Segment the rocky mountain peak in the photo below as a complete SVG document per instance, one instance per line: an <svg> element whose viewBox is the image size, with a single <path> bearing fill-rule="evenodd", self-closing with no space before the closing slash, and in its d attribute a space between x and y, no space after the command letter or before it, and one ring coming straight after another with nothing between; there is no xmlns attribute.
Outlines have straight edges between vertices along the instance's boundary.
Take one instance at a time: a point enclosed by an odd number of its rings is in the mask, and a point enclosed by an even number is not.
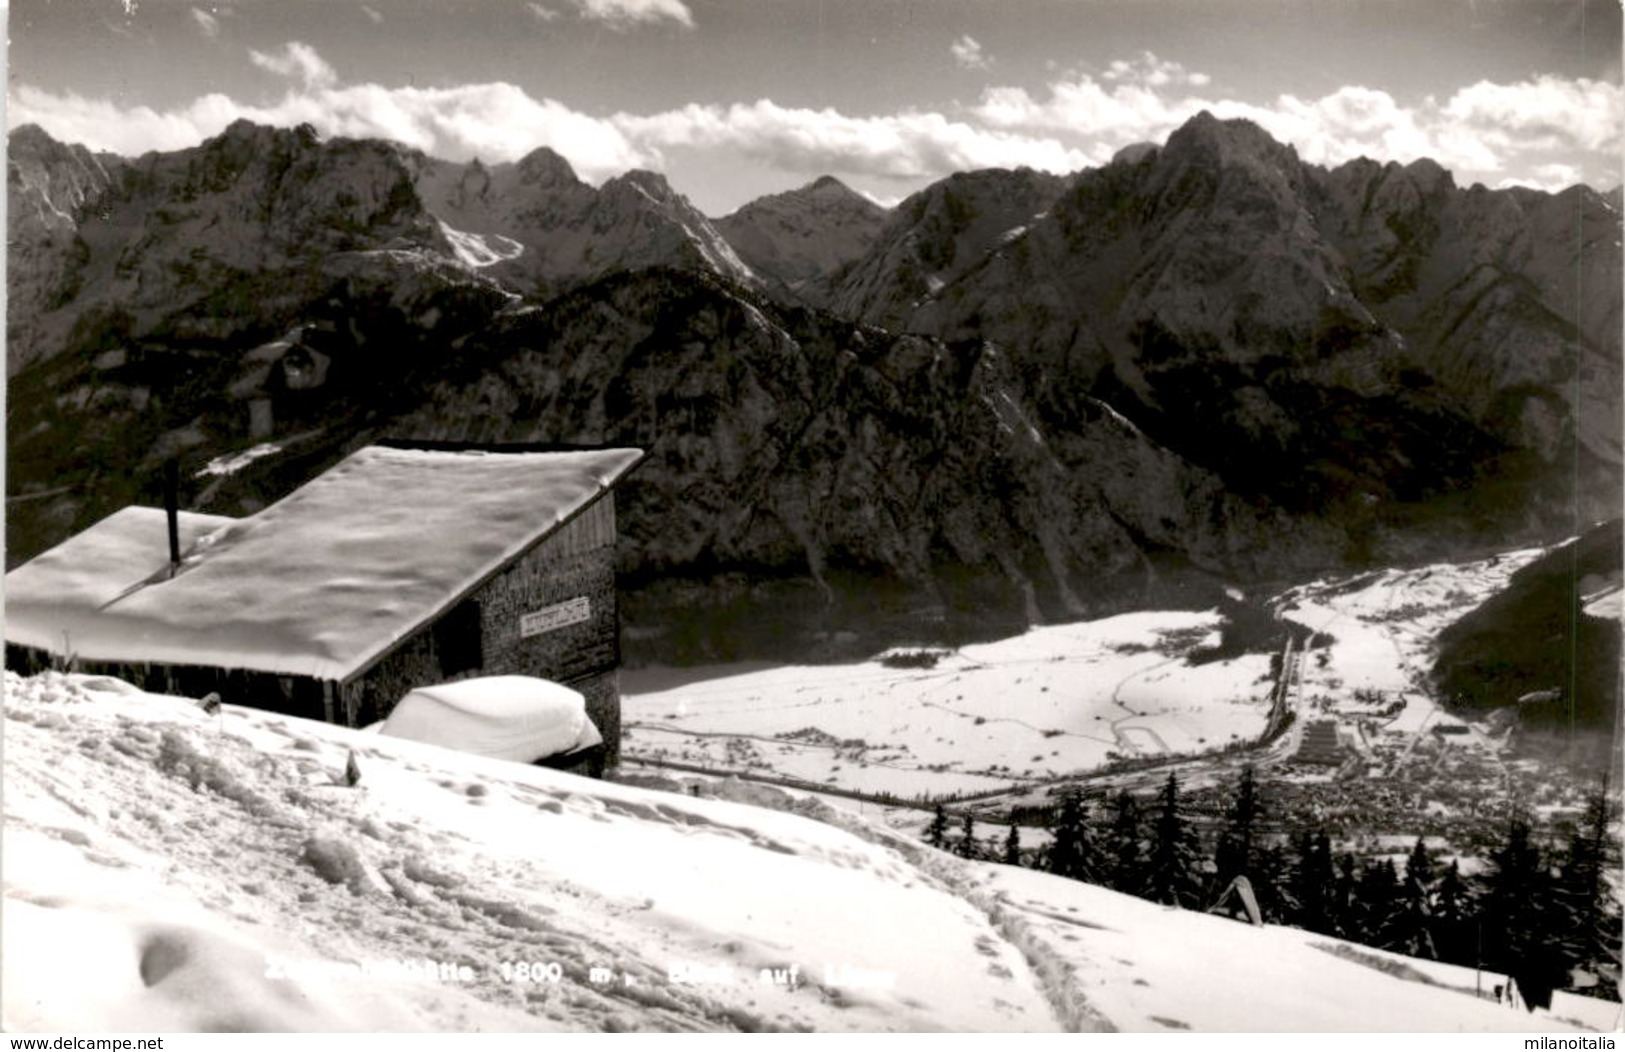
<svg viewBox="0 0 1625 1052"><path fill-rule="evenodd" d="M68 148L54 138L40 126L34 123L19 125L8 134L8 155L13 158L23 155L42 153L52 150L64 150Z"/></svg>
<svg viewBox="0 0 1625 1052"><path fill-rule="evenodd" d="M64 143L54 138L39 125L30 123L12 130L7 137L7 160L14 179L21 173L40 174L50 168L63 166L94 174L104 185L122 164L122 160L111 153L96 153L81 145Z"/></svg>
<svg viewBox="0 0 1625 1052"><path fill-rule="evenodd" d="M583 185L570 164L565 158L550 148L543 146L531 151L518 162L517 167L521 185L540 188L574 187Z"/></svg>
<svg viewBox="0 0 1625 1052"><path fill-rule="evenodd" d="M1161 151L1161 146L1153 142L1140 142L1123 147L1116 152L1109 163L1113 165L1135 165L1148 158L1156 156Z"/></svg>
<svg viewBox="0 0 1625 1052"><path fill-rule="evenodd" d="M27 124L14 129L8 136L7 154L9 175L14 192L34 190L37 199L23 203L39 205L38 194L49 200L48 212L55 218L67 221L72 213L87 197L99 192L109 184L122 164L121 160L110 154L95 154L82 145L61 143L37 124ZM19 217L14 211L11 217L15 223Z"/></svg>
<svg viewBox="0 0 1625 1052"><path fill-rule="evenodd" d="M1171 134L1160 154L1159 161L1173 167L1195 166L1228 169L1246 168L1258 171L1272 171L1296 180L1300 161L1294 147L1278 142L1256 123L1245 119L1221 120L1205 109Z"/></svg>
<svg viewBox="0 0 1625 1052"><path fill-rule="evenodd" d="M726 218L771 214L783 216L798 213L818 213L837 223L845 222L850 214L862 214L883 220L887 210L852 189L836 177L825 175L799 188L754 199Z"/></svg>
<svg viewBox="0 0 1625 1052"><path fill-rule="evenodd" d="M715 221L716 228L752 268L795 289L805 287L808 282L826 277L864 252L874 243L889 213L833 176L826 175L798 189L762 197L750 202L731 215Z"/></svg>
<svg viewBox="0 0 1625 1052"><path fill-rule="evenodd" d="M1404 173L1415 183L1429 192L1444 190L1454 190L1456 186L1452 173L1431 158L1421 158L1404 167Z"/></svg>
<svg viewBox="0 0 1625 1052"><path fill-rule="evenodd" d="M606 196L627 190L641 194L655 204L665 206L680 205L685 208L691 208L687 201L675 192L663 175L646 169L633 169L604 183L602 191Z"/></svg>
<svg viewBox="0 0 1625 1052"><path fill-rule="evenodd" d="M282 128L259 124L243 118L235 120L217 135L207 139L201 144L202 151L207 154L238 157L247 155L254 151L287 150L319 146L320 139L312 125L302 124L294 128Z"/></svg>
<svg viewBox="0 0 1625 1052"><path fill-rule="evenodd" d="M13 349L7 363L14 368L29 357L49 358L71 342L77 329L113 326L103 339L124 341L159 336L177 341L218 340L264 323L282 326L333 283L366 272L369 280L393 266L382 254L402 253L396 260L414 259L425 275L454 264L452 249L416 192L411 169L401 147L376 140L335 138L324 142L310 127L273 128L240 119L198 146L171 152L152 152L120 165L116 193L105 194L95 215L80 216L55 267L42 259L7 281L11 291L24 293L7 321ZM418 274L393 273L390 279L405 288L416 282Z"/></svg>
<svg viewBox="0 0 1625 1052"><path fill-rule="evenodd" d="M81 215L117 181L125 163L111 154L94 154L83 146L60 143L35 124L16 128L8 138L7 323L8 371L14 369L41 340L35 322L43 311L62 298L63 289L70 287L77 254L76 241Z"/></svg>
<svg viewBox="0 0 1625 1052"><path fill-rule="evenodd" d="M828 199L841 200L856 199L862 201L869 200L852 189L839 179L831 175L823 175L804 188L808 193Z"/></svg>

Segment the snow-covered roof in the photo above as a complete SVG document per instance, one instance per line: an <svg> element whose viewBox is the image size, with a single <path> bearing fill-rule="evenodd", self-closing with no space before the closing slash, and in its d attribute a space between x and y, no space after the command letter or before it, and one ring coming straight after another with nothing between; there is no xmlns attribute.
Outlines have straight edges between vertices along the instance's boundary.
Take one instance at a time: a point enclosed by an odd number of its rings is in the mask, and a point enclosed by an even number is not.
<svg viewBox="0 0 1625 1052"><path fill-rule="evenodd" d="M179 520L183 558L179 572L170 577L164 512L153 508L127 507L6 575L6 637L8 641L95 661L124 661L221 667L346 680L603 494L642 459L633 448L556 453L421 450L374 447L363 449L277 503L243 520L184 512Z"/></svg>

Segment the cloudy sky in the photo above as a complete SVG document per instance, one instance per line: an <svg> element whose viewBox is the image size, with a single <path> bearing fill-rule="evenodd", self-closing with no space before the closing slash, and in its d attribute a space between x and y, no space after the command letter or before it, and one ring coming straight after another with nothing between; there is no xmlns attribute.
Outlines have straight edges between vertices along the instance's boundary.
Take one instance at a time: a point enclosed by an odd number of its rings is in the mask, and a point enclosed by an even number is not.
<svg viewBox="0 0 1625 1052"><path fill-rule="evenodd" d="M1313 163L1334 164L1362 155L1402 162L1429 155L1454 170L1461 185L1618 186L1624 122L1620 0L365 0L12 0L10 18L8 126L34 121L59 138L129 155L193 145L240 116L276 125L309 121L325 134L387 136L449 159L513 160L544 144L565 155L584 178L595 182L634 167L657 169L711 216L828 173L888 203L954 170L1024 165L1063 173L1102 163L1128 143L1160 140L1198 110L1254 119Z"/></svg>

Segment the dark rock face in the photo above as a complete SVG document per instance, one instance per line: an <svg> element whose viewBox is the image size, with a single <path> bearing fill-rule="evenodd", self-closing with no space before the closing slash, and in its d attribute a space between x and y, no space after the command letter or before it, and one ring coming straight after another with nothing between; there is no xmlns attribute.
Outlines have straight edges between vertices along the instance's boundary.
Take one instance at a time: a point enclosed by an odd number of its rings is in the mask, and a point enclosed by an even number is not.
<svg viewBox="0 0 1625 1052"><path fill-rule="evenodd" d="M807 292L808 299L844 315L889 328L911 328L914 312L940 290L975 269L986 257L1038 220L1068 184L1064 178L1024 169L996 170L954 174L899 203L869 253L847 265Z"/></svg>
<svg viewBox="0 0 1625 1052"><path fill-rule="evenodd" d="M1619 519L1592 527L1574 543L1558 548L1514 574L1507 588L1442 632L1439 653L1432 672L1440 692L1463 707L1482 710L1516 706L1525 726L1611 730L1619 708L1620 622L1617 612L1601 610L1593 597L1619 589L1625 560Z"/></svg>
<svg viewBox="0 0 1625 1052"><path fill-rule="evenodd" d="M514 313L469 342L418 394L419 407L367 431L454 442L637 445L652 453L620 494L621 560L630 621L642 642L633 650L677 658L805 649L836 627L857 622L876 632L973 631L1097 612L1147 596L1147 590L1207 581L1241 563L1257 569L1276 547L1313 563L1336 557L1337 534L1256 510L1226 493L1216 479L1158 447L1109 407L1098 402L1058 440L1041 430L1014 368L997 348L975 341L954 344L859 327L820 313L749 301L736 288L672 269L612 276L535 310ZM1056 453L1058 443L1094 468L1078 473Z"/></svg>
<svg viewBox="0 0 1625 1052"><path fill-rule="evenodd" d="M446 284L465 280L436 221L425 211L393 146L381 142L341 140L321 144L309 129L275 130L240 121L197 148L124 162L117 175L73 212L71 260L50 294L36 299L39 311L20 307L12 316L28 336L10 347L12 367L96 345L124 344L150 338L173 343L260 341L295 323L337 285L353 281L390 289L406 274L412 283Z"/></svg>
<svg viewBox="0 0 1625 1052"><path fill-rule="evenodd" d="M1131 151L1108 167L1079 174L1042 217L922 297L918 286L846 304L863 318L954 340L973 334L999 343L1038 377L1036 395L1046 419L1065 419L1078 389L1104 397L1170 449L1216 472L1239 493L1370 525L1378 533L1412 529L1456 497L1448 529L1496 532L1526 514L1524 525L1554 525L1559 516L1608 514L1620 501L1620 217L1617 205L1582 187L1555 196L1526 191L1458 190L1446 172L1426 161L1404 168L1359 161L1329 172L1308 166L1249 122L1221 122L1204 113L1175 133L1161 150ZM1491 492L1514 514L1500 515L1461 494ZM879 250L851 269L879 266Z"/></svg>
<svg viewBox="0 0 1625 1052"><path fill-rule="evenodd" d="M14 130L8 142L7 321L8 364L21 364L32 357L28 349L38 346L37 318L76 294L76 232L80 210L96 199L114 182L125 162L109 155L95 155L83 147L60 144L33 124Z"/></svg>
<svg viewBox="0 0 1625 1052"><path fill-rule="evenodd" d="M748 284L756 278L703 216L656 174L632 171L597 190L579 181L560 156L541 149L514 165L450 164L377 140L319 139L309 127L283 131L239 121L199 147L124 162L94 158L81 147L63 147L35 128L14 134L10 199L25 252L11 272L9 371L85 344L87 331L111 330L119 339L266 340L295 324L339 282L362 280L383 288L406 276L411 283L477 284L515 294L546 296L619 270L662 264L707 271Z"/></svg>
<svg viewBox="0 0 1625 1052"><path fill-rule="evenodd" d="M1327 228L1346 261L1354 290L1388 325L1405 334L1414 361L1460 405L1468 417L1510 448L1528 453L1545 469L1577 451L1587 461L1587 483L1605 483L1621 462L1619 400L1621 308L1620 212L1616 204L1581 186L1553 195L1530 191L1456 190L1449 174L1427 161L1404 167L1359 161L1322 175L1317 184L1333 206ZM1607 487L1587 512L1606 513Z"/></svg>
<svg viewBox="0 0 1625 1052"><path fill-rule="evenodd" d="M188 468L187 506L229 514L254 511L370 439L639 444L653 452L622 495L623 579L634 637L666 657L800 650L850 625L903 635L988 630L1153 601L1213 602L1219 584L1558 538L1579 513L1620 501L1619 205L1582 189L1556 195L1459 190L1436 165L1311 167L1252 125L1201 116L1167 141L1066 179L1024 171L957 175L907 200L886 218L832 179L752 205L713 225L653 173L633 172L593 189L546 149L511 165L449 164L391 145L238 125L196 149L116 162L23 130L13 134L13 243L28 246L27 267L12 270L14 350L8 425L8 548L13 565L130 501L157 501L157 468L174 456ZM262 443L278 448L232 475L198 474L210 458Z"/></svg>

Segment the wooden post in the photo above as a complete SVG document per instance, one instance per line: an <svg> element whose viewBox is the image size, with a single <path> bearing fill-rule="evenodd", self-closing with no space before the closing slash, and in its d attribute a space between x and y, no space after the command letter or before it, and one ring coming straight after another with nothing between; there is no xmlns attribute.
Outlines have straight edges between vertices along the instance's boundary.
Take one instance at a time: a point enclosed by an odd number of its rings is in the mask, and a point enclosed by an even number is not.
<svg viewBox="0 0 1625 1052"><path fill-rule="evenodd" d="M322 680L322 691L325 722L330 724L335 723L334 682L330 680Z"/></svg>
<svg viewBox="0 0 1625 1052"><path fill-rule="evenodd" d="M168 534L170 568L169 574L172 579L175 575L181 562L178 526L178 501L179 467L178 462L174 457L165 461L164 478L164 495Z"/></svg>

